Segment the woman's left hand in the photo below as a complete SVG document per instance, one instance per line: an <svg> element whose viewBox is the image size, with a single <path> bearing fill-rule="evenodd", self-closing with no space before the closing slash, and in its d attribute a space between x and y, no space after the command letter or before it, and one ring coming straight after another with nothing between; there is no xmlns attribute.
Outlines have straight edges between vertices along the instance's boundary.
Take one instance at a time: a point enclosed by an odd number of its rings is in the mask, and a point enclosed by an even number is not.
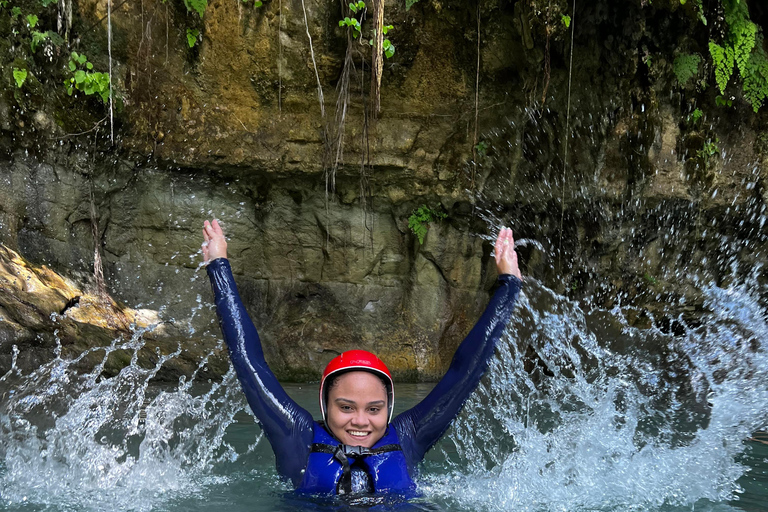
<svg viewBox="0 0 768 512"><path fill-rule="evenodd" d="M203 230L204 243L202 245L202 250L205 264L217 258L227 258L227 243L222 229L216 219L211 222L205 219Z"/></svg>
<svg viewBox="0 0 768 512"><path fill-rule="evenodd" d="M495 245L495 257L497 268L499 274L510 274L522 280L522 277L518 265L518 257L514 247L514 240L512 230L506 227L502 227L497 238Z"/></svg>

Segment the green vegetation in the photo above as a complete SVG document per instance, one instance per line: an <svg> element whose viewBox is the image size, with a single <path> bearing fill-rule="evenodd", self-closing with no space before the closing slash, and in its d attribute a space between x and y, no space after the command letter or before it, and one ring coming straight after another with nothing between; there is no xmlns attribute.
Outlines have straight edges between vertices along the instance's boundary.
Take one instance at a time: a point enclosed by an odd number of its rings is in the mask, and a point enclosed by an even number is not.
<svg viewBox="0 0 768 512"><path fill-rule="evenodd" d="M406 0L406 10L409 10L413 5L419 1L420 0Z"/></svg>
<svg viewBox="0 0 768 512"><path fill-rule="evenodd" d="M362 34L362 23L356 16L351 17L347 16L338 22L340 27L352 28L352 35L354 39L358 39ZM360 0L349 4L350 11L355 15L359 14L362 19L366 5L364 1ZM391 58L395 53L395 47L389 39L385 38L383 41L383 50L386 57ZM384 25L382 28L383 35L387 35L388 31L394 29L393 25ZM374 43L374 38L370 38L369 43L372 47ZM375 29L372 37L376 36Z"/></svg>
<svg viewBox="0 0 768 512"><path fill-rule="evenodd" d="M768 96L768 58L763 47L763 36L759 28L750 20L746 1L738 0L722 0L722 4L725 15L725 20L727 27L723 39L720 43L710 40L709 49L713 62L716 82L721 94L725 95L726 89L736 69L742 80L742 91L745 98L752 106L756 113Z"/></svg>
<svg viewBox="0 0 768 512"><path fill-rule="evenodd" d="M714 141L710 139L705 141L701 149L697 150L696 156L703 164L704 168L709 168L712 159L718 155L720 150L718 145L719 141L717 138Z"/></svg>
<svg viewBox="0 0 768 512"><path fill-rule="evenodd" d="M723 97L722 95L718 95L715 99L715 102L718 107L731 107L733 103L732 99Z"/></svg>
<svg viewBox="0 0 768 512"><path fill-rule="evenodd" d="M658 284L658 280L654 277L648 273L646 273L648 272L644 273L643 278L648 285L654 286Z"/></svg>
<svg viewBox="0 0 768 512"><path fill-rule="evenodd" d="M678 82L682 86L686 86L690 80L698 75L699 65L701 61L701 57L696 54L681 54L675 57L673 64L673 70Z"/></svg>
<svg viewBox="0 0 768 512"><path fill-rule="evenodd" d="M187 42L190 49L196 45L200 33L198 29L193 29L187 28L186 31Z"/></svg>
<svg viewBox="0 0 768 512"><path fill-rule="evenodd" d="M353 29L353 38L357 39L361 33L361 25L359 21L355 18L345 17L344 19L339 21L339 27L345 27L343 26L349 27Z"/></svg>
<svg viewBox="0 0 768 512"><path fill-rule="evenodd" d="M67 93L71 96L75 90L80 91L88 95L98 94L105 104L109 102L110 86L110 79L109 74L100 72L94 72L92 63L88 61L86 55L72 52L69 59L68 68L72 75L64 82L67 89Z"/></svg>
<svg viewBox="0 0 768 512"><path fill-rule="evenodd" d="M703 116L703 112L698 108L697 108L693 111L692 111L688 118L691 123L692 124L696 124L701 120Z"/></svg>
<svg viewBox="0 0 768 512"><path fill-rule="evenodd" d="M561 21L563 25L567 28L571 27L570 26L571 21L571 17L568 15L562 15L561 17Z"/></svg>
<svg viewBox="0 0 768 512"><path fill-rule="evenodd" d="M184 3L189 13L196 12L202 20L205 11L208 5L208 0L184 0Z"/></svg>
<svg viewBox="0 0 768 512"><path fill-rule="evenodd" d="M29 72L25 69L21 69L15 68L13 70L13 76L17 86L17 88L21 88L26 80Z"/></svg>
<svg viewBox="0 0 768 512"><path fill-rule="evenodd" d="M447 218L447 214L438 209L434 209L426 205L422 205L411 214L408 219L408 227L418 238L420 244L423 244L424 238L426 236L430 223L438 221Z"/></svg>

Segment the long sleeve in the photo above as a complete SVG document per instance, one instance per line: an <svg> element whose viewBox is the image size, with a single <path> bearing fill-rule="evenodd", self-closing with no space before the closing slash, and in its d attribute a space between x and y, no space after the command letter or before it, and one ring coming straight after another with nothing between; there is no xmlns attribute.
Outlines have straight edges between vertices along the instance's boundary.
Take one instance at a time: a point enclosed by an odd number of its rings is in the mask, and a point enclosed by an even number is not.
<svg viewBox="0 0 768 512"><path fill-rule="evenodd" d="M231 360L249 404L260 424L275 454L278 473L292 480L295 487L299 484L308 459L313 437L313 420L311 414L290 398L266 363L258 334L240 299L228 260L221 258L210 262L207 268L215 296L215 302L221 328L230 353Z"/></svg>
<svg viewBox="0 0 768 512"><path fill-rule="evenodd" d="M457 349L448 371L427 397L414 407L398 415L393 421L392 426L397 430L409 467L414 468L423 458L426 453L442 436L476 387L486 371L498 340L501 336L511 316L515 302L521 288L521 281L515 277L507 274L499 276L498 282L499 286L479 320Z"/></svg>

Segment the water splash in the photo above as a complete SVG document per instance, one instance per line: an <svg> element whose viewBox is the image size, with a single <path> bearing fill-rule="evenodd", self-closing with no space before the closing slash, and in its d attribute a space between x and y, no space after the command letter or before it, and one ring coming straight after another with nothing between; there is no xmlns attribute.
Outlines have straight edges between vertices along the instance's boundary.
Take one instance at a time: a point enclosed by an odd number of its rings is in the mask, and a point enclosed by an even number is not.
<svg viewBox="0 0 768 512"><path fill-rule="evenodd" d="M625 317L626 309L601 310L574 303L532 280L528 282L512 323L483 382L435 454L431 454L419 483L429 501L446 504L448 510L622 511L631 510L734 510L726 503L739 495L738 479L749 469L740 462L746 437L765 426L768 409L768 358L761 342L768 334L766 315L758 296L765 293L754 279L743 285L704 288L707 312L699 325L676 337L653 328L643 330L631 327ZM208 362L204 357L193 376L174 385L151 384L160 369L182 353L183 347L157 358L153 367L141 368L137 354L145 346L140 331L128 339L115 339L109 347L92 348L73 360L62 359L58 349L55 359L27 376L15 371L3 375L0 415L0 499L7 509L24 509L29 506L57 510L189 510L189 504L203 504L220 490L239 489L248 506L259 510L293 510L290 500L280 494L288 488L276 479L272 460L259 435L246 446L234 446L229 437L246 405L232 370L218 383L200 384L195 378ZM102 375L109 356L117 351L130 355L131 361L115 378ZM82 364L98 353L102 356L92 368L83 372Z"/></svg>
<svg viewBox="0 0 768 512"><path fill-rule="evenodd" d="M620 309L610 311L586 310L534 282L529 282L511 329L492 366L491 375L470 401L449 436L457 452L446 457L451 468L446 474L425 476L427 494L469 510L606 510L692 510L731 510L723 503L737 498L741 490L736 482L748 469L737 460L745 449L744 440L767 423L768 411L768 356L760 342L768 333L765 311L757 297L756 283L728 288L705 288L707 314L701 326L675 338L656 329L640 330L628 326Z"/></svg>
<svg viewBox="0 0 768 512"><path fill-rule="evenodd" d="M236 451L225 438L227 429L244 405L233 370L227 373L221 382L202 387L182 378L177 386L149 385L160 369L183 351L180 347L171 354L159 355L152 368L140 368L137 355L144 345L141 331L128 340L115 339L109 347L90 349L73 360L55 359L29 375L8 378L12 391L8 400L0 406L0 436L8 441L0 449L0 495L6 506L33 504L65 510L151 510L171 500L198 495L210 484L219 484L228 478L213 471L219 464L231 464L244 454ZM118 350L131 352L131 362L114 378L102 376L109 355ZM83 374L79 364L91 353L104 350L102 360L89 372ZM205 356L195 373L208 364ZM259 437L245 453L251 452L259 442Z"/></svg>

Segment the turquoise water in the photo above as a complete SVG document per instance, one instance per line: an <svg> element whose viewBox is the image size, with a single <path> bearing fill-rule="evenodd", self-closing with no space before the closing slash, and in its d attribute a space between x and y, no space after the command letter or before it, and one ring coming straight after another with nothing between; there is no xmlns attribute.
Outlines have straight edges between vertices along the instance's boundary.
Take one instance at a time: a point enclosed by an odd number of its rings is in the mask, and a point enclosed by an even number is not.
<svg viewBox="0 0 768 512"><path fill-rule="evenodd" d="M768 337L768 319L758 296L765 291L756 284L703 288L708 307L701 324L675 336L654 328L642 330L628 327L622 308L606 311L575 303L530 280L517 307L515 317L500 343L490 371L442 441L428 455L418 480L423 497L408 503L377 504L373 510L526 511L768 511L768 446L749 439L768 424L768 355L762 345ZM147 370L133 363L114 378L102 378L99 365L89 373L76 373L74 363L56 358L30 375L12 371L0 378L0 509L12 511L83 511L106 510L167 511L225 510L229 511L367 510L371 502L347 503L297 498L276 475L272 453L247 409L236 379L230 371L222 382L152 385L153 376L166 360ZM427 394L431 385L396 385L396 410L403 410ZM286 386L298 402L317 415L316 384ZM140 332L131 341L116 341L111 349L137 350L143 345Z"/></svg>

